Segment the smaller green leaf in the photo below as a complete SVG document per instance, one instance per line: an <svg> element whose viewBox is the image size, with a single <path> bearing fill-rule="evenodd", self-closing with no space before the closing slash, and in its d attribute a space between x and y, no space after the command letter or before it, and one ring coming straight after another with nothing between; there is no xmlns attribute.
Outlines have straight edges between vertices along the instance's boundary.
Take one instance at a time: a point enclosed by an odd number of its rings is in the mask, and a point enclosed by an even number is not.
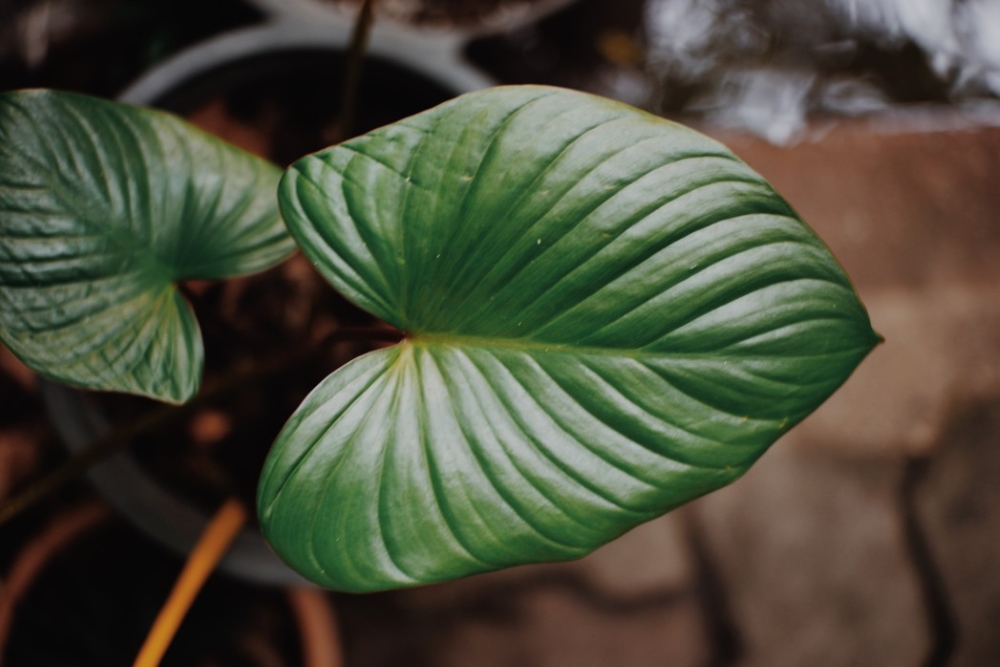
<svg viewBox="0 0 1000 667"><path fill-rule="evenodd" d="M280 171L271 164L222 141L169 114L69 93L37 90L0 94L0 338L21 360L43 375L87 388L122 391L180 403L198 391L203 363L202 341L194 313L176 289L177 280L214 279L260 271L281 261L295 248L278 214L275 193Z"/></svg>

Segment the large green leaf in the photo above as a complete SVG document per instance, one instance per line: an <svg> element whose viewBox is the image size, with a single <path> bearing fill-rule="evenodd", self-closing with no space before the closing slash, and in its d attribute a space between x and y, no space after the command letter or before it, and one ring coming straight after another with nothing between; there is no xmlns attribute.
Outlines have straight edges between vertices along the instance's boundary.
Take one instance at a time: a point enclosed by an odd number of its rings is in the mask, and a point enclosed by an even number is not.
<svg viewBox="0 0 1000 667"><path fill-rule="evenodd" d="M192 311L175 287L177 281L193 278L218 278L260 270L278 262L295 248L278 215L275 192L281 172L273 165L229 145L168 114L73 94L36 90L0 94L0 339L24 362L46 376L89 388L125 391L178 403L194 395L200 382L203 353L199 330Z"/></svg>
<svg viewBox="0 0 1000 667"><path fill-rule="evenodd" d="M808 414L839 386L878 340L849 282L826 248L764 180L719 144L693 131L611 101L546 87L511 87L470 95L299 161L287 172L279 192L283 215L305 252L339 291L408 334L402 343L361 357L328 377L304 402L279 437L263 471L258 500L264 532L280 555L310 579L335 588L359 592L425 583L516 564L580 556L648 519L736 479L778 437Z"/></svg>

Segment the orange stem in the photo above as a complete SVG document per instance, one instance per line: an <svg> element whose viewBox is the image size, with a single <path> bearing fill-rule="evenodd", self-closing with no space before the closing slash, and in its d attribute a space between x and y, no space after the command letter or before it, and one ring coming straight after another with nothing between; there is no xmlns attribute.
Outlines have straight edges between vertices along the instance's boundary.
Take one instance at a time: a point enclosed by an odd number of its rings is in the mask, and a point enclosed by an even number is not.
<svg viewBox="0 0 1000 667"><path fill-rule="evenodd" d="M237 499L229 499L224 503L203 532L188 559L167 600L156 619L134 663L134 667L156 667L160 662L182 621L209 574L214 570L245 523L247 516L246 510Z"/></svg>

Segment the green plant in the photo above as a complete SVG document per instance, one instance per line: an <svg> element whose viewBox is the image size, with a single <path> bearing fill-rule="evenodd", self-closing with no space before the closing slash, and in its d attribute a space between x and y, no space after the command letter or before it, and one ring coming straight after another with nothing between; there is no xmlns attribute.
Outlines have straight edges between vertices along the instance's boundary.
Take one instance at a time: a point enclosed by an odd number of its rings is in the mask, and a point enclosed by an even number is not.
<svg viewBox="0 0 1000 667"><path fill-rule="evenodd" d="M648 519L737 479L774 441L829 397L879 341L849 281L826 247L767 183L720 144L688 129L618 103L561 89L522 85L477 92L299 160L281 176L275 167L227 146L167 114L64 93L29 91L0 95L0 339L42 375L84 387L136 393L179 404L198 390L203 361L198 326L177 285L185 279L218 279L271 267L298 246L342 295L403 333L401 343L363 355L331 374L300 406L279 436L260 478L258 509L265 536L288 563L321 585L349 591L369 591L432 582L523 563L579 557Z"/></svg>

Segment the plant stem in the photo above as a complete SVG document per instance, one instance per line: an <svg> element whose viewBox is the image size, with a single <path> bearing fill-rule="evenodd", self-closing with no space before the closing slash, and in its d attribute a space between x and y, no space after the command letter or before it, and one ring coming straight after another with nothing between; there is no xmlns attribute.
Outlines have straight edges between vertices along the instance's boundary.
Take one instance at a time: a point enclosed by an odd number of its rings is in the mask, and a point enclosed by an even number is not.
<svg viewBox="0 0 1000 667"><path fill-rule="evenodd" d="M365 0L360 8L353 27L344 82L342 90L340 115L336 143L352 136L358 105L358 95L365 54L372 25L374 21L374 0Z"/></svg>
<svg viewBox="0 0 1000 667"><path fill-rule="evenodd" d="M346 340L359 340L387 342L397 342L402 335L396 329L376 328L345 328L333 332L315 344L294 350L290 353L248 369L235 370L203 390L200 394L188 403L180 406L162 406L115 430L91 444L87 449L72 457L63 464L0 506L0 527L4 524L58 488L85 472L92 466L114 454L138 436L164 427L189 415L206 403L239 390L256 380L278 373L311 358L316 352L330 344Z"/></svg>
<svg viewBox="0 0 1000 667"><path fill-rule="evenodd" d="M188 559L167 600L157 617L134 663L134 667L157 667L187 612L208 576L215 568L245 523L247 516L246 510L237 499L229 499L224 503L203 532Z"/></svg>

